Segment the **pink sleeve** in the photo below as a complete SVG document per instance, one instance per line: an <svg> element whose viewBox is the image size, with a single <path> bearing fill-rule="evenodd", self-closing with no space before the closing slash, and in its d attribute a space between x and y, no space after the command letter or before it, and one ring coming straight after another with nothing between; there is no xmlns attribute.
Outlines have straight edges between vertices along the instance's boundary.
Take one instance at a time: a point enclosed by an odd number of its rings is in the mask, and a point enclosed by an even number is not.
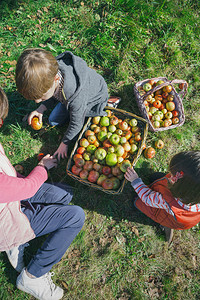
<svg viewBox="0 0 200 300"><path fill-rule="evenodd" d="M0 173L0 203L5 203L23 200L33 196L44 182L46 181L48 177L47 172L42 166L36 166L27 177L21 178L9 176L2 173Z"/></svg>

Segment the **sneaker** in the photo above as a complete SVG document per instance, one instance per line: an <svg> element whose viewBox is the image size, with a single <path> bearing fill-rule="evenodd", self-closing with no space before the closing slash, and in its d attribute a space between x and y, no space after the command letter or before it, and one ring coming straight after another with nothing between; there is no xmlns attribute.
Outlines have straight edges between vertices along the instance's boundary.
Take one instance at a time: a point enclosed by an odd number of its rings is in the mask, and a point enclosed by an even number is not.
<svg viewBox="0 0 200 300"><path fill-rule="evenodd" d="M173 232L174 230L165 226L160 225L161 229L165 232L166 241L170 244L172 242L173 236Z"/></svg>
<svg viewBox="0 0 200 300"><path fill-rule="evenodd" d="M108 100L107 105L108 106L115 108L117 108L118 104L120 103L121 99L120 97L111 96Z"/></svg>
<svg viewBox="0 0 200 300"><path fill-rule="evenodd" d="M11 264L16 271L20 273L24 267L24 251L25 247L27 247L30 245L27 243L24 244L17 247L15 247L7 251L6 252L6 253Z"/></svg>
<svg viewBox="0 0 200 300"><path fill-rule="evenodd" d="M54 284L51 278L54 274L53 272L49 272L42 276L38 278L31 278L27 275L25 267L18 277L16 282L17 288L33 296L37 299L44 300L58 300L62 298L63 296L63 289L59 287Z"/></svg>

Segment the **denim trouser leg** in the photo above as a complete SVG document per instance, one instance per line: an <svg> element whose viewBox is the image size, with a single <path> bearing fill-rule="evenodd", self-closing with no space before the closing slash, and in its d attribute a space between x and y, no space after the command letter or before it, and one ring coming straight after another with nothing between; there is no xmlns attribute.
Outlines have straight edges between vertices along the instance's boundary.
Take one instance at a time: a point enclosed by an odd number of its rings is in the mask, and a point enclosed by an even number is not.
<svg viewBox="0 0 200 300"><path fill-rule="evenodd" d="M52 111L49 117L49 123L51 126L55 126L60 125L60 126L65 124L70 121L68 120L70 119L69 112L64 104L60 103L58 103L54 109Z"/></svg>
<svg viewBox="0 0 200 300"><path fill-rule="evenodd" d="M35 195L27 200L32 207L32 209L28 208L22 208L23 213L27 216L34 231L37 237L44 235L49 234L44 243L30 262L27 268L28 272L37 277L39 277L50 271L53 265L60 261L60 260L72 242L83 226L85 217L84 212L80 206L68 205L72 198L72 191L70 187L66 186L66 190L56 186L46 183L44 183Z"/></svg>

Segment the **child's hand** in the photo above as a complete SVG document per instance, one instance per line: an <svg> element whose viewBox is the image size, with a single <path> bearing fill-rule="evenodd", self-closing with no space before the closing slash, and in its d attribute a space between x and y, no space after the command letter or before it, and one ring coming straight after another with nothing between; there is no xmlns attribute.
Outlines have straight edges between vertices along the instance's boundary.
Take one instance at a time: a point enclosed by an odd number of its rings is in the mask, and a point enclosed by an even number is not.
<svg viewBox="0 0 200 300"><path fill-rule="evenodd" d="M43 166L45 166L48 170L54 167L57 167L57 159L52 156L49 155L51 154L48 154L42 158L38 164L38 165Z"/></svg>
<svg viewBox="0 0 200 300"><path fill-rule="evenodd" d="M62 141L60 145L54 154L53 153L53 157L57 156L57 157L60 162L60 158L62 158L67 157L67 153L68 147L69 146L65 145Z"/></svg>
<svg viewBox="0 0 200 300"><path fill-rule="evenodd" d="M39 123L42 123L42 120L43 114L38 112L36 109L35 111L31 112L28 117L28 124L31 125L31 121L34 116L37 116L39 119Z"/></svg>
<svg viewBox="0 0 200 300"><path fill-rule="evenodd" d="M135 171L134 169L129 167L126 172L124 176L127 180L131 182L138 178L139 178L139 177Z"/></svg>

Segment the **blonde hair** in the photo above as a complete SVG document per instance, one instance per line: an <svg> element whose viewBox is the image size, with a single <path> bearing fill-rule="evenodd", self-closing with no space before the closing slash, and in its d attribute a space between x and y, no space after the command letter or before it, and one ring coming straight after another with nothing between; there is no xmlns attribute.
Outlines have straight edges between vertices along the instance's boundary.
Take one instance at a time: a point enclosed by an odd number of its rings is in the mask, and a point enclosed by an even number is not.
<svg viewBox="0 0 200 300"><path fill-rule="evenodd" d="M32 49L27 49L23 51L19 58L17 62L15 79L18 92L22 94L25 99L32 100L36 100L41 98L52 86L56 75L58 71L58 63L56 59L50 52L43 49L35 48L30 48Z"/></svg>
<svg viewBox="0 0 200 300"><path fill-rule="evenodd" d="M8 99L5 93L1 87L0 88L0 118L5 119L7 117L8 113L9 106Z"/></svg>

